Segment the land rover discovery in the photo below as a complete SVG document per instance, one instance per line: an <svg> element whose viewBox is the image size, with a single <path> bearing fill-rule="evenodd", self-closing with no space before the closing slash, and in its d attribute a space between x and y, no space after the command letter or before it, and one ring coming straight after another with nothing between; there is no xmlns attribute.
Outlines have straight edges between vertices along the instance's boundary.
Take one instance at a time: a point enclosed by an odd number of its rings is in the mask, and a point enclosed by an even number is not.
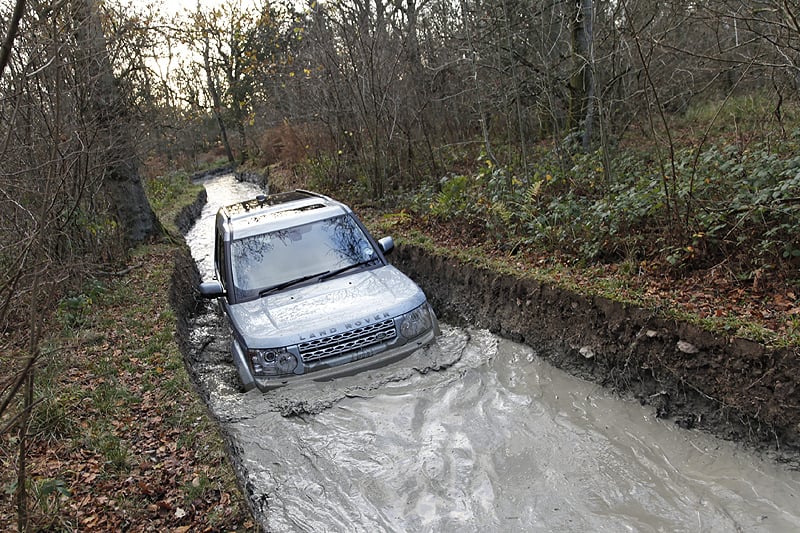
<svg viewBox="0 0 800 533"><path fill-rule="evenodd" d="M221 208L216 215L214 256L215 278L199 285L201 296L218 299L232 329L231 353L243 388L266 390L302 379L325 380L394 362L432 342L439 331L437 319L423 292L415 283L386 261L385 257L395 246L391 237L375 240L348 206L323 195L301 190L286 193L265 195Z"/></svg>

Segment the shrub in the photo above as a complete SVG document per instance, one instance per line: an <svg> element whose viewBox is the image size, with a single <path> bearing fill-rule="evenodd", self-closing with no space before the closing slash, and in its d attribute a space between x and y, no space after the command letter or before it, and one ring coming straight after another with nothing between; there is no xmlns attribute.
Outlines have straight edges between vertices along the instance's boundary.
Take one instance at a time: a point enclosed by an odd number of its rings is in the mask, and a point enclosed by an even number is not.
<svg viewBox="0 0 800 533"><path fill-rule="evenodd" d="M691 147L675 150L674 174L665 176L659 164L632 150L620 151L611 162L612 174L606 173L600 153L572 155L567 163L553 152L537 151L539 159L527 175L520 175L511 168L498 166L481 156L473 173L446 175L436 186L422 186L411 199L409 207L444 222L480 223L488 240L522 242L545 251L564 253L583 261L599 260L648 259L681 269L707 267L728 260L742 273L798 260L800 252L800 157L797 147L799 134L779 147L780 151L765 143L755 143L746 150L736 145L711 146L699 153Z"/></svg>

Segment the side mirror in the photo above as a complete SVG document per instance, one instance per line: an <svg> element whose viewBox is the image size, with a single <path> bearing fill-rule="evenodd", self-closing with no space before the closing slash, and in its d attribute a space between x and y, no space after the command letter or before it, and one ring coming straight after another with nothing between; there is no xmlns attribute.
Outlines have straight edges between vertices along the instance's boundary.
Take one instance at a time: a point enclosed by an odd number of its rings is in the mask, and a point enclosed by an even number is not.
<svg viewBox="0 0 800 533"><path fill-rule="evenodd" d="M388 236L380 239L378 243L381 249L384 254L389 254L394 248L394 242L392 236Z"/></svg>
<svg viewBox="0 0 800 533"><path fill-rule="evenodd" d="M210 299L217 298L225 296L225 292L220 282L215 280L201 283L199 287L199 291L200 295L204 298Z"/></svg>

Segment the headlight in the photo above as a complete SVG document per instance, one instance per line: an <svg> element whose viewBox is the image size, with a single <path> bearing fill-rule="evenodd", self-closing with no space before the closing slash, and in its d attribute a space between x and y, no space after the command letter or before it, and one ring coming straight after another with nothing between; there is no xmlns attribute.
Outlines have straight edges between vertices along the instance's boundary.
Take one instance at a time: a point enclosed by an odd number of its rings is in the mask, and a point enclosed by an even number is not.
<svg viewBox="0 0 800 533"><path fill-rule="evenodd" d="M412 339L417 337L428 331L432 328L433 323L428 304L426 303L404 315L401 319L400 332L403 337L407 339Z"/></svg>
<svg viewBox="0 0 800 533"><path fill-rule="evenodd" d="M253 366L253 371L255 375L270 376L290 374L294 372L298 365L297 357L284 348L279 349L261 350L248 350L248 354Z"/></svg>

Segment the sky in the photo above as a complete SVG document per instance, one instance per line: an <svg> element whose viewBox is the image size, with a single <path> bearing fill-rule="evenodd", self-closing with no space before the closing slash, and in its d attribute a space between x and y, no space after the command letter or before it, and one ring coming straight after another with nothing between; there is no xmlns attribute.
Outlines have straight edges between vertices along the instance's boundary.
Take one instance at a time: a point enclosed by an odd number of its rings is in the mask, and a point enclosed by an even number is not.
<svg viewBox="0 0 800 533"><path fill-rule="evenodd" d="M152 4L163 14L177 14L187 10L194 11L198 4L204 8L213 8L236 1L243 6L251 6L259 2L256 0L160 0L131 0L135 5L145 6ZM105 0L110 3L120 1L121 3L127 0Z"/></svg>

